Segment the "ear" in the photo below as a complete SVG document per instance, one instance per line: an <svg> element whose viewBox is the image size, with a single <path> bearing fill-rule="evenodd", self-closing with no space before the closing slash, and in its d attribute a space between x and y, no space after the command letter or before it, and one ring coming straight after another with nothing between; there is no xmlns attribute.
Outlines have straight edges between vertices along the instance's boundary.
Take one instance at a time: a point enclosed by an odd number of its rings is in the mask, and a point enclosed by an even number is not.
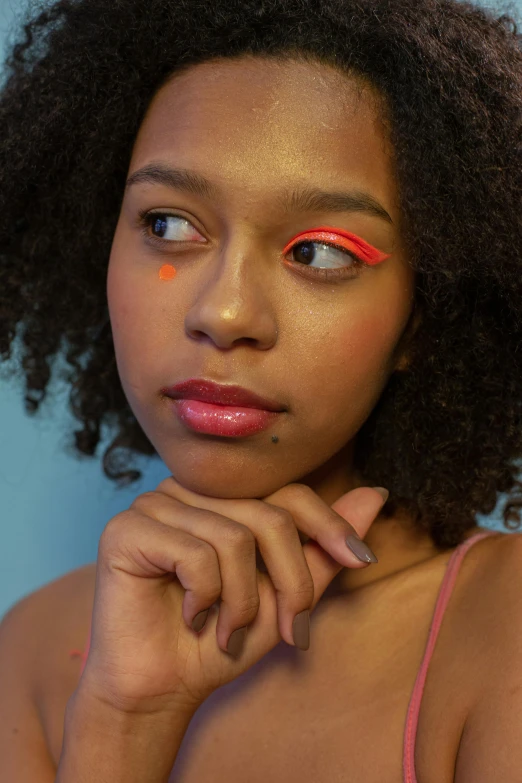
<svg viewBox="0 0 522 783"><path fill-rule="evenodd" d="M400 340L396 348L396 357L394 372L405 372L409 369L410 361L409 348L412 340L419 327L422 322L422 316L419 306L415 304Z"/></svg>

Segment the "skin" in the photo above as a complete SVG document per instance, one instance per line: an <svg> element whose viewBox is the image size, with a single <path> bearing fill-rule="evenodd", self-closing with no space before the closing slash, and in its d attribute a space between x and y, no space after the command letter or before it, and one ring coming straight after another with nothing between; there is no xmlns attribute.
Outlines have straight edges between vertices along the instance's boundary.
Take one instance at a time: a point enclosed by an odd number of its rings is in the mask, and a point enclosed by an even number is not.
<svg viewBox="0 0 522 783"><path fill-rule="evenodd" d="M402 244L401 223L392 151L381 119L382 105L375 91L361 80L321 64L245 57L203 63L173 77L155 94L136 138L129 167L129 176L153 162L192 170L210 180L218 193L203 196L155 183L137 183L125 191L108 267L107 294L118 368L124 392L138 421L176 480L190 491L216 498L263 498L293 481L309 485L329 505L349 490L366 483L352 468L354 438L376 403L392 373L407 371L406 339L414 323L414 275ZM243 438L218 437L191 432L172 414L170 403L159 390L189 378L206 378L221 383L238 384L279 402L287 409L269 430ZM327 280L312 275L302 261L284 262L280 251L298 234L318 226L333 226L352 232L390 257L385 262L361 269L357 276ZM331 586L330 593L356 588L438 554L430 539L400 518L375 521L365 539L381 561L371 568L344 569ZM282 211L278 202L283 190L305 187L344 191L361 191L373 197L390 216L390 222L366 211ZM177 212L195 227L190 235L181 220L169 220L169 246L155 249L139 229L139 210ZM173 280L160 280L158 271L167 263L177 269ZM341 256L322 253L314 264L324 266ZM347 269L354 262L346 255Z"/></svg>

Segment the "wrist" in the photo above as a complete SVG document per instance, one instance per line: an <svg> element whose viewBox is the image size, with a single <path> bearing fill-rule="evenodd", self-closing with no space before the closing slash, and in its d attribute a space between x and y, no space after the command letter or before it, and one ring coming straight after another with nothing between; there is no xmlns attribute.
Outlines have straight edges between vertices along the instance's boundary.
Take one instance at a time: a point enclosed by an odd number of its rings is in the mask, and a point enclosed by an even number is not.
<svg viewBox="0 0 522 783"><path fill-rule="evenodd" d="M184 707L176 708L171 704L163 710L157 704L138 710L120 709L79 687L68 701L65 714L63 747L55 783L90 783L94 780L104 783L141 783L146 780L150 783L167 783L178 752L195 710Z"/></svg>

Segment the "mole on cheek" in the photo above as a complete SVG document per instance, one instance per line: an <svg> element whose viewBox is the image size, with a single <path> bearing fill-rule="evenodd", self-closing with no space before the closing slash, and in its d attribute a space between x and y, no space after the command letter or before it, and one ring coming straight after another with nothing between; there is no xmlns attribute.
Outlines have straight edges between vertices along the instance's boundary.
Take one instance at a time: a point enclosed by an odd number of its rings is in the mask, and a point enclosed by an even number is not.
<svg viewBox="0 0 522 783"><path fill-rule="evenodd" d="M173 266L169 264L165 264L160 268L159 273L159 278L162 280L172 280L176 274L176 270Z"/></svg>

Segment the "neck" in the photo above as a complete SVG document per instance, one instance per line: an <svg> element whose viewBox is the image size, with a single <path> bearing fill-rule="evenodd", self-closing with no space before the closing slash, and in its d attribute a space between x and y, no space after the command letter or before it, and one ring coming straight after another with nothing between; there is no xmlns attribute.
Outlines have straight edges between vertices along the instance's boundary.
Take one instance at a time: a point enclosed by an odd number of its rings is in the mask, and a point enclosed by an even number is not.
<svg viewBox="0 0 522 783"><path fill-rule="evenodd" d="M324 595L331 597L348 593L371 584L389 579L398 574L405 576L422 563L428 564L436 558L454 550L442 549L435 546L429 533L419 528L407 516L399 514L388 519L377 517L364 538L364 540L376 555L379 562L360 569L344 568L331 583ZM482 528L476 525L463 534L463 541L480 532Z"/></svg>
<svg viewBox="0 0 522 783"><path fill-rule="evenodd" d="M423 562L429 561L447 551L435 546L430 534L422 529L404 512L398 511L393 517L387 518L378 515L363 538L378 558L379 562L361 569L344 568L331 583L324 595L332 596L351 592L362 587L387 578L399 573L404 573ZM351 464L352 444L348 444L338 455L300 481L309 486L329 505L348 491L366 484L362 478L346 468ZM465 533L465 539L479 532L480 528L476 526ZM302 542L307 541L306 536L300 535Z"/></svg>

